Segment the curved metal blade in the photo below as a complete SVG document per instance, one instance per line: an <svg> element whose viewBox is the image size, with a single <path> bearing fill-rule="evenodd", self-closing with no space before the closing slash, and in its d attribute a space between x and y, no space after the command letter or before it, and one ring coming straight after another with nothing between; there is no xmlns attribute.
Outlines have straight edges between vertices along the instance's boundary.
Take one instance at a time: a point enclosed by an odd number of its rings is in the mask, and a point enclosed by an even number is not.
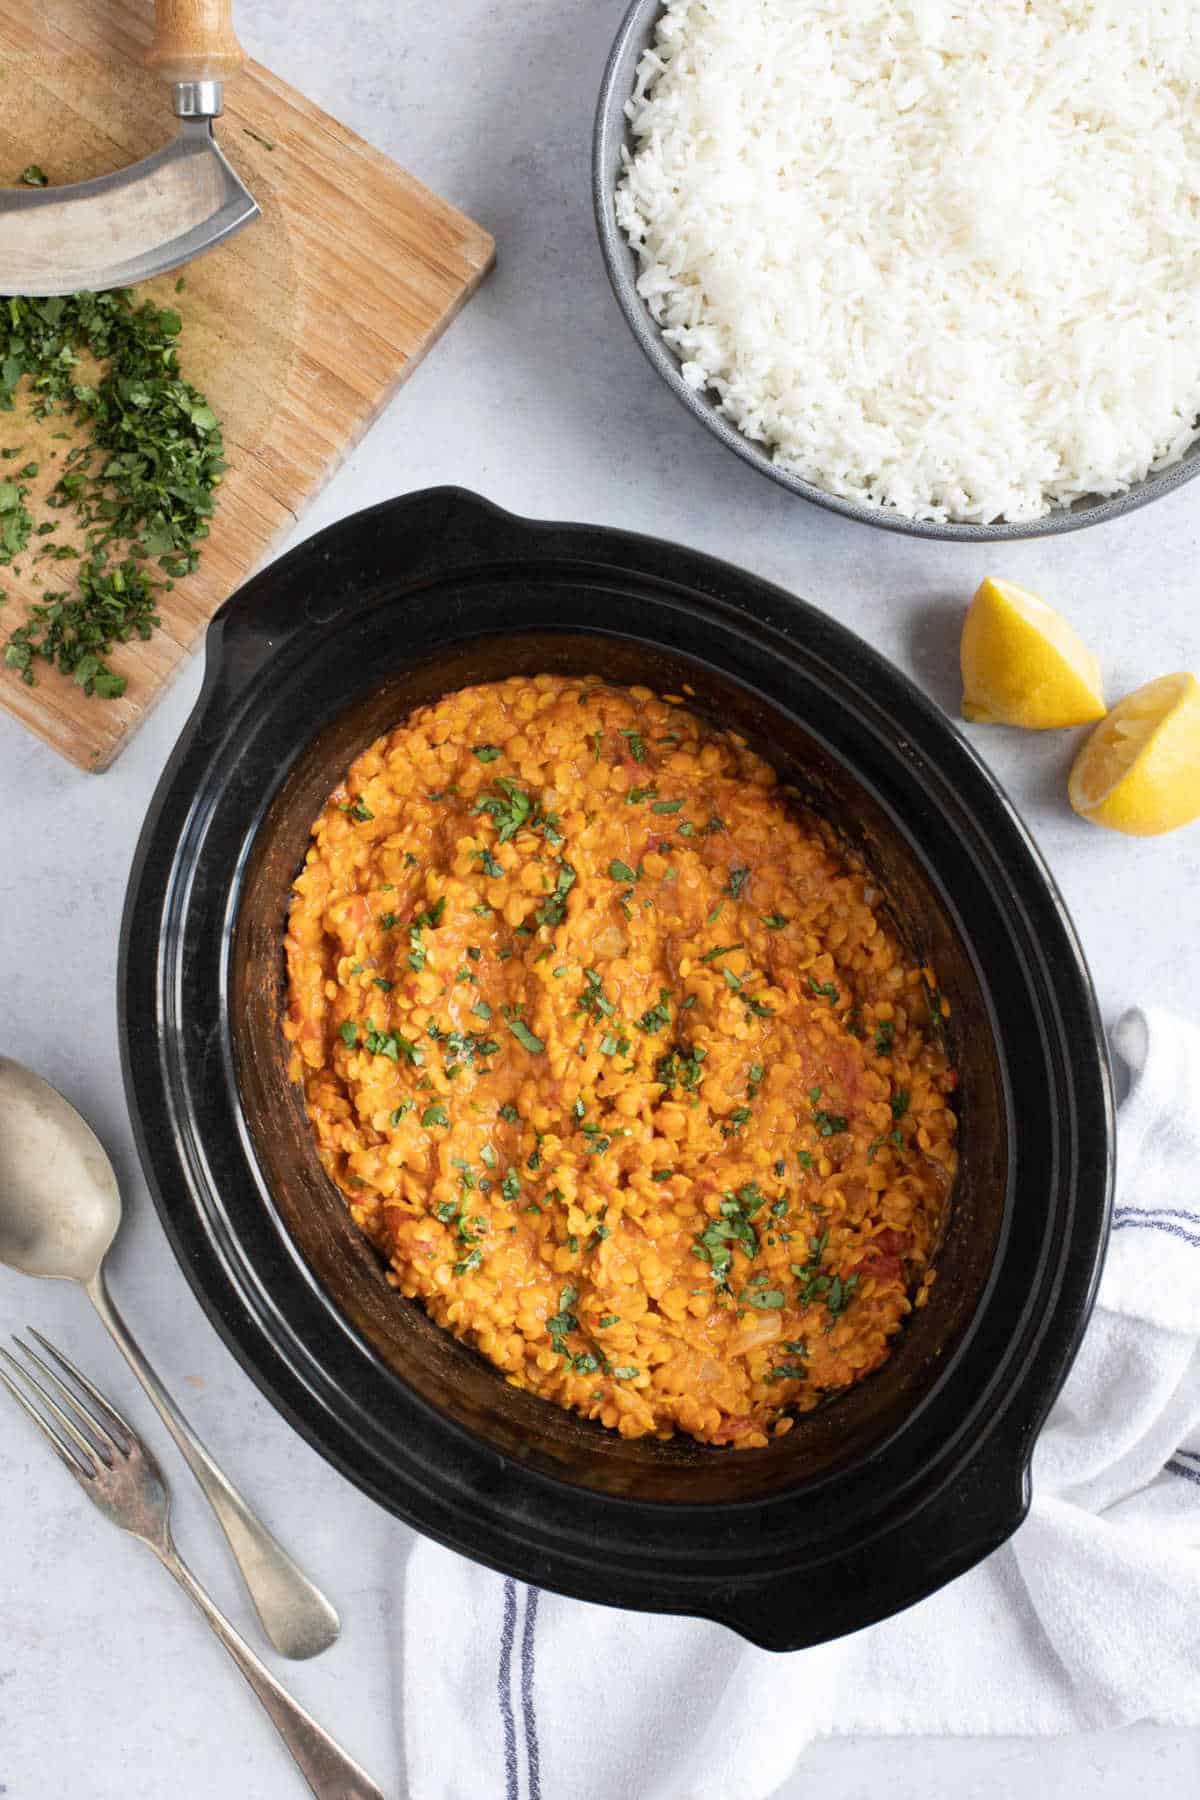
<svg viewBox="0 0 1200 1800"><path fill-rule="evenodd" d="M208 120L184 120L174 141L137 163L108 175L61 188L0 190L0 294L40 296L129 286L182 264L214 246L259 215L258 206L217 146Z"/></svg>

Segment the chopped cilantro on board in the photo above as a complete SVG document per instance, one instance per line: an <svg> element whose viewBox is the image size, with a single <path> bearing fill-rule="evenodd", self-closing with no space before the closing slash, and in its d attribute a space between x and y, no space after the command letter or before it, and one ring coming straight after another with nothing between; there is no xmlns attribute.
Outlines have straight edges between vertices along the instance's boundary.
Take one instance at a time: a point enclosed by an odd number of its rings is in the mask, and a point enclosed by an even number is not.
<svg viewBox="0 0 1200 1800"><path fill-rule="evenodd" d="M67 510L85 532L85 549L76 557L69 545L29 553L72 564L72 585L47 589L7 638L2 661L31 686L39 659L53 665L91 697L119 698L126 682L107 662L116 645L150 637L159 622L158 595L196 568L225 465L220 425L204 395L181 376L176 342L182 327L181 315L123 290L42 298L13 296L0 300L0 412L28 405L40 420L62 414L84 430L85 440L68 452L43 503L53 510ZM0 482L0 565L26 551L34 527L24 483ZM98 381L84 380L81 364L90 358L101 364ZM21 179L40 187L43 173L32 164Z"/></svg>

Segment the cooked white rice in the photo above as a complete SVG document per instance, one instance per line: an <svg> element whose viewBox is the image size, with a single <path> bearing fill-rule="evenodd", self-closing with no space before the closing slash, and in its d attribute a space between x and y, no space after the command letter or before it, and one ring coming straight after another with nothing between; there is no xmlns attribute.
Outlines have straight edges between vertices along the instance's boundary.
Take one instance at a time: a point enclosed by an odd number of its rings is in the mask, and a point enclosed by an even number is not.
<svg viewBox="0 0 1200 1800"><path fill-rule="evenodd" d="M1179 457L1200 431L1200 0L669 0L628 109L634 141L617 194L617 218L642 261L639 288L694 388L708 387L742 432L770 448L777 463L828 491L927 520L1029 520L1085 494L1111 494Z"/></svg>

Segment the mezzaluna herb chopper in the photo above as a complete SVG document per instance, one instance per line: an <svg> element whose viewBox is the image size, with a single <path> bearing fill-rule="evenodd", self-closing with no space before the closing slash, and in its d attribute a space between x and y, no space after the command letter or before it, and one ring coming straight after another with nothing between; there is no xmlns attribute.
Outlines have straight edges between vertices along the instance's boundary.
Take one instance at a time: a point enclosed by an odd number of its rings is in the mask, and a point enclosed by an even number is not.
<svg viewBox="0 0 1200 1800"><path fill-rule="evenodd" d="M210 249L259 215L258 205L222 153L213 135L212 122L223 110L223 80L237 72L245 58L232 27L232 0L155 0L155 35L145 60L170 84L179 131L171 143L123 170L63 187L0 189L0 292L44 296L127 287L172 269Z"/></svg>

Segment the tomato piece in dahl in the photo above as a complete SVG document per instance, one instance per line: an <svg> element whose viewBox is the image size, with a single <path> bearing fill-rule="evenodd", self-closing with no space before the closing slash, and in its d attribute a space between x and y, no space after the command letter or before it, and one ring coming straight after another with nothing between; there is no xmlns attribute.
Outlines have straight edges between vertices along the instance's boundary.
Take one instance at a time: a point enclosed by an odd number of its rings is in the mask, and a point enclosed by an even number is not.
<svg viewBox="0 0 1200 1800"><path fill-rule="evenodd" d="M541 675L462 689L419 711L360 755L316 822L289 913L287 1038L323 1163L389 1266L389 1280L519 1385L631 1437L683 1431L712 1444L755 1446L882 1364L905 1317L927 1295L956 1167L953 1086L932 972L908 961L868 874L779 787L773 770L736 735L707 727L679 701L592 680Z"/></svg>

